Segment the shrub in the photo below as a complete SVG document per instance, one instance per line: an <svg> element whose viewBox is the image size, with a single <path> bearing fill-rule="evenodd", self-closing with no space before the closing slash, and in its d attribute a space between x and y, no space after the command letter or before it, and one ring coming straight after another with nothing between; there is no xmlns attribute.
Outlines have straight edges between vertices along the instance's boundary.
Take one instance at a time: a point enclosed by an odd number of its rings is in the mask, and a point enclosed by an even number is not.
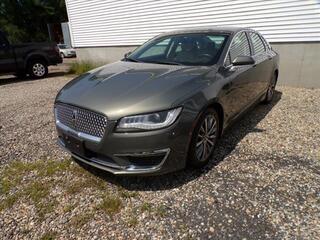
<svg viewBox="0 0 320 240"><path fill-rule="evenodd" d="M100 63L87 61L78 61L80 62L76 62L72 63L68 72L70 74L75 74L79 75L87 72L100 66L104 65L104 63Z"/></svg>

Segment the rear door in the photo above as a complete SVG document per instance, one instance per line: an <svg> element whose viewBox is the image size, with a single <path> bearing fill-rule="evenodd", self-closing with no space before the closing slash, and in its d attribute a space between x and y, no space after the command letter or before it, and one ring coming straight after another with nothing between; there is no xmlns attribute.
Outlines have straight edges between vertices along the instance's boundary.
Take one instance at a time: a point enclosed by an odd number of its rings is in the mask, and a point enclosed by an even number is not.
<svg viewBox="0 0 320 240"><path fill-rule="evenodd" d="M226 109L227 119L230 119L230 121L235 117L250 103L251 103L254 97L255 85L255 78L253 68L256 66L252 65L234 66L233 67L232 63L234 59L238 56L248 56L252 55L248 38L246 33L244 31L236 34L233 39L228 53L224 62L225 67L223 72L224 78L226 82L223 88L223 95L222 100Z"/></svg>
<svg viewBox="0 0 320 240"><path fill-rule="evenodd" d="M3 73L14 72L16 69L15 57L13 51L10 46L6 39L1 35L1 31L0 34L0 73Z"/></svg>
<svg viewBox="0 0 320 240"><path fill-rule="evenodd" d="M263 40L261 39L260 35L255 32L249 32L249 37L251 42L253 54L252 55L256 63L255 73L256 77L257 84L256 85L256 90L255 92L256 96L260 95L264 92L265 92L267 88L272 77L272 72L273 66L272 57L268 52L269 48L265 44Z"/></svg>

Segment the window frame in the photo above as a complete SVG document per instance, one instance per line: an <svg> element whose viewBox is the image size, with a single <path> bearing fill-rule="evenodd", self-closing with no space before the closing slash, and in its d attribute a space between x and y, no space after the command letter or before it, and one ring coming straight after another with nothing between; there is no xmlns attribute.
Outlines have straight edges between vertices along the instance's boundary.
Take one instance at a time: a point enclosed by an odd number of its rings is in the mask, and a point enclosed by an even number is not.
<svg viewBox="0 0 320 240"><path fill-rule="evenodd" d="M244 33L248 42L250 52L250 56L252 56L253 50L251 44L251 42L249 38L247 30L242 30L238 32L233 36L233 38L231 40L230 44L229 44L227 52L224 58L223 65L225 67L233 66L232 65L232 63L230 54L230 50L233 43L236 37L241 34ZM230 64L228 65L226 65L226 61L229 56L230 58Z"/></svg>

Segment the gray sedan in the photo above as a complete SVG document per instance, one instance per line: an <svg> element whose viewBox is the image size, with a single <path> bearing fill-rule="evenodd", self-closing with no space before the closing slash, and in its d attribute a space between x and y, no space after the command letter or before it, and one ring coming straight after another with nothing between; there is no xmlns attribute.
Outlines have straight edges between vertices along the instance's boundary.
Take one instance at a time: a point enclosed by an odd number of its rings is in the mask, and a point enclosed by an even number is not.
<svg viewBox="0 0 320 240"><path fill-rule="evenodd" d="M55 103L55 113L59 144L75 158L87 164L115 174L135 174L142 175L161 174L182 169L186 166L202 167L209 161L217 141L229 125L252 106L260 102L268 103L272 100L279 73L278 56L261 34L251 29L237 28L219 28L184 30L162 34L152 39L125 56L121 61L98 68L80 76L71 81L58 93Z"/></svg>

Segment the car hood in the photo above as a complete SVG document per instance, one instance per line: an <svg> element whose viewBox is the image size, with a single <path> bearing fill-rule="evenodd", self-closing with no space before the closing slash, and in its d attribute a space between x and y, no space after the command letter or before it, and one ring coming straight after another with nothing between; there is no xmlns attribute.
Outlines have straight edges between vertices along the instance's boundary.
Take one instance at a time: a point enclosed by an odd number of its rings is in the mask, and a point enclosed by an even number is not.
<svg viewBox="0 0 320 240"><path fill-rule="evenodd" d="M146 63L139 63L120 61L115 63L106 65L82 75L69 82L59 93L55 102L62 102L78 106L105 114L111 120L115 120L125 116L168 109L179 105L188 94L195 94L197 89L201 88L208 80L208 73L216 70L215 67L195 66L182 66Z"/></svg>

